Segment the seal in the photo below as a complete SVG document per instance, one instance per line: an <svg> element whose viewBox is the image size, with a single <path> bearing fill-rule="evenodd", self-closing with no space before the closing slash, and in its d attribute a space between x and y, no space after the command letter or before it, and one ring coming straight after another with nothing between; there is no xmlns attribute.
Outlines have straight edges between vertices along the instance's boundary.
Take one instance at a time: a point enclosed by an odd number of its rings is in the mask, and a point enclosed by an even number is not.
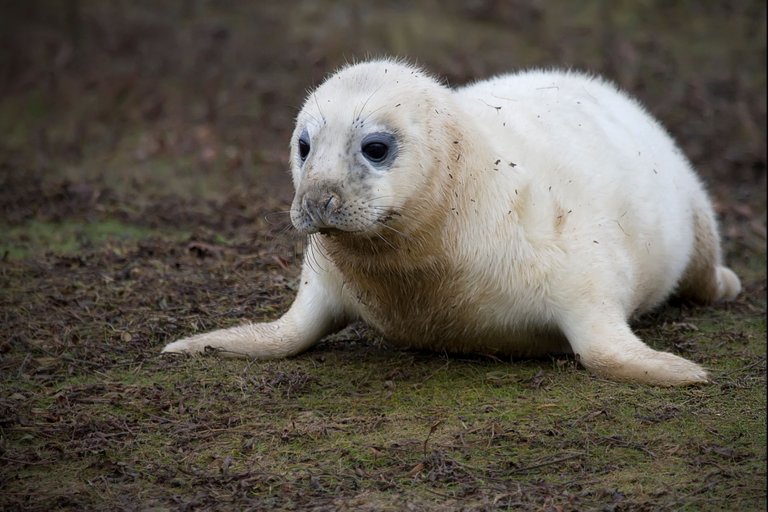
<svg viewBox="0 0 768 512"><path fill-rule="evenodd" d="M377 60L345 66L310 94L298 116L290 147L291 171L295 192L290 219L297 230L308 237L298 294L289 310L276 321L243 325L185 338L167 345L163 352L198 353L209 347L224 354L260 358L295 356L352 321L362 319L396 345L445 351L537 356L570 350L587 369L606 378L667 386L707 382L708 374L701 366L676 355L649 348L630 329L631 318L655 308L672 294L701 303L735 299L742 285L734 272L724 266L713 206L691 165L667 132L637 102L603 79L573 72L535 70L499 76L456 89L448 88L419 68L394 60Z"/></svg>

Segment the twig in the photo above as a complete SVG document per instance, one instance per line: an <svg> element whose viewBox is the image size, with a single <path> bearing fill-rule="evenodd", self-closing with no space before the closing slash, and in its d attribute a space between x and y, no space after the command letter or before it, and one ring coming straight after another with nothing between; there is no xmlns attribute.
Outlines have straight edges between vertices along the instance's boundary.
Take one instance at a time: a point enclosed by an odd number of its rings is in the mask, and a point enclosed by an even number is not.
<svg viewBox="0 0 768 512"><path fill-rule="evenodd" d="M431 426L428 434L423 444L423 453L425 457L426 455L428 442L431 436L436 430L445 420L440 420Z"/></svg>
<svg viewBox="0 0 768 512"><path fill-rule="evenodd" d="M578 453L572 454L556 459L532 465L520 468L514 469L511 473L517 473L526 472L535 469L577 458L583 457L585 455L582 451Z"/></svg>
<svg viewBox="0 0 768 512"><path fill-rule="evenodd" d="M444 498L455 499L456 499L456 496L453 496L442 493L439 492L428 488L423 489L428 492Z"/></svg>

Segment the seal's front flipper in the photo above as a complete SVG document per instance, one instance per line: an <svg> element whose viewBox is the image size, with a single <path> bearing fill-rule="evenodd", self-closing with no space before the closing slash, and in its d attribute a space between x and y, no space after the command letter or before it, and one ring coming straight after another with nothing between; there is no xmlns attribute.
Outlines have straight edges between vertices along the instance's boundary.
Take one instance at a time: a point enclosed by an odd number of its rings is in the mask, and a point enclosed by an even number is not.
<svg viewBox="0 0 768 512"><path fill-rule="evenodd" d="M201 353L209 349L226 356L271 359L291 356L303 352L319 341L322 337L343 327L347 320L347 316L343 310L340 287L336 281L333 269L329 270L318 269L305 261L302 273L298 295L289 310L278 320L266 323L254 323L192 336L170 343L163 348L162 353Z"/></svg>

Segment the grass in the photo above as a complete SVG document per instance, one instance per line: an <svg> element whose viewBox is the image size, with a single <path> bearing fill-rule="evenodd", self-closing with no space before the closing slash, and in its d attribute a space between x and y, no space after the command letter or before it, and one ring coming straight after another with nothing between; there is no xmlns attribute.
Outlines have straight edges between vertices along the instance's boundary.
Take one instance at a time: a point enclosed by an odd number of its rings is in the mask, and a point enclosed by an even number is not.
<svg viewBox="0 0 768 512"><path fill-rule="evenodd" d="M157 358L56 381L42 390L18 380L9 392L20 403L20 395L35 397L24 405L35 420L33 428L11 428L4 439L14 450L31 464L8 483L9 495L31 481L59 495L54 484L62 478L85 484L65 494L74 505L89 507L115 492L115 484L156 499L207 494L200 503L233 502L289 507L296 494L306 493L321 504L372 489L379 506L396 508L400 502L431 509L437 498L485 505L489 495L502 496L496 505L523 499L530 505L575 500L580 508L598 507L607 503L701 510L734 506L740 510L760 509L765 473L764 347L752 347L758 355L751 369L738 355L714 366L721 372L713 386L682 389L649 388L598 380L567 359L510 363L479 359L462 359L398 351L357 343L353 340L333 340L298 358L273 363L206 358ZM697 344L712 346L724 330L695 309L686 320L698 326ZM754 337L765 339L765 323L755 322ZM45 464L47 476L35 471L35 464ZM723 313L737 325L739 318ZM69 420L57 416L66 409Z"/></svg>
<svg viewBox="0 0 768 512"><path fill-rule="evenodd" d="M64 220L60 222L33 220L21 225L0 227L5 232L0 242L0 253L11 259L22 259L42 252L49 251L59 254L73 254L110 243L131 242L163 235L170 239L181 239L189 237L189 233L181 231L174 234L173 229L151 229L124 223L113 218L89 222Z"/></svg>

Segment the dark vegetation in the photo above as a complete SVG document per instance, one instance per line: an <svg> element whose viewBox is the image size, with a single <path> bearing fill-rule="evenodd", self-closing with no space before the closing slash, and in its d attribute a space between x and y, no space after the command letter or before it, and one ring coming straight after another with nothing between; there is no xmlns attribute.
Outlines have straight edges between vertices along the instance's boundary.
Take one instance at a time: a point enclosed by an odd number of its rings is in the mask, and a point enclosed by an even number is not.
<svg viewBox="0 0 768 512"><path fill-rule="evenodd" d="M764 2L556 1L393 2L373 7L351 2L276 2L39 0L24 2L2 0L0 10L0 510L221 510L242 509L389 510L765 510L766 493L766 11ZM287 140L305 91L344 61L382 54L406 55L455 84L524 66L568 66L602 72L639 97L676 137L708 183L721 218L727 258L744 282L744 294L733 304L702 307L673 303L639 321L637 329L652 345L684 355L712 369L713 385L671 390L612 383L591 376L569 359L509 362L392 350L363 326L353 326L297 359L269 362L158 357L162 344L192 332L278 316L293 298L303 242L291 233L286 212L292 194L287 174Z"/></svg>

